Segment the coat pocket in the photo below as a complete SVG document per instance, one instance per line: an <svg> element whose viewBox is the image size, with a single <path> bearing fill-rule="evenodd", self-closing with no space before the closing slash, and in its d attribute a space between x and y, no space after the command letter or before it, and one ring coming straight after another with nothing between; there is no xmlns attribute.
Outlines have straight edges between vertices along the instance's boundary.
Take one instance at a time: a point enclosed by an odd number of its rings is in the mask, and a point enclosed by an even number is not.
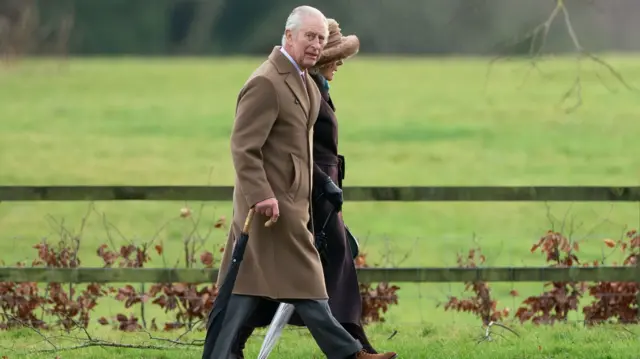
<svg viewBox="0 0 640 359"><path fill-rule="evenodd" d="M301 166L299 158L293 154L290 154L290 158L292 162L293 178L288 189L287 194L293 201L297 198L301 183Z"/></svg>

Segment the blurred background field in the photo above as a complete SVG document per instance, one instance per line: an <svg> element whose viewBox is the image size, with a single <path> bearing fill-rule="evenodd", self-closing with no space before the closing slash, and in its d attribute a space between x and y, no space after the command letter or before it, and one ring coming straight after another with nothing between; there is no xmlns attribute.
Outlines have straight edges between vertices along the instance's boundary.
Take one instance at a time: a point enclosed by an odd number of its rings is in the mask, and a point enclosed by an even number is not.
<svg viewBox="0 0 640 359"><path fill-rule="evenodd" d="M422 39L418 22L411 28L394 30L397 37L375 38L375 28L362 19L381 20L388 9L383 3L375 12L362 4L348 3L368 16L327 3L327 14L340 20L344 33L356 32L363 40L363 52L340 68L331 89L340 123L340 147L347 163L345 186L512 185L592 185L635 186L640 178L639 93L626 89L606 67L585 58L578 68L570 42L560 41L564 30L554 26L549 47L558 53L532 62L528 57L495 62L479 48L543 21L552 9L522 0L512 7L520 16L499 23L500 1L491 0L486 8L489 26L483 41L474 41L468 26ZM21 58L0 67L0 185L233 185L233 170L229 154L229 138L237 93L248 76L278 41L283 21L292 6L284 1L253 26L237 30L272 36L233 42L231 29L181 57L160 56L181 53L159 45L155 50L141 45L150 23L133 21L145 2L134 2L122 27L91 22L99 8L106 14L126 9L127 5L97 1L93 6L71 1L76 11L76 29L69 41L70 58L47 57ZM361 202L345 204L344 219L361 241L369 264L385 267L405 266L456 267L456 255L480 246L489 266L544 266L544 256L529 249L550 228L580 242L580 259L621 261L622 254L605 246L604 239L620 239L628 229L640 228L640 206L636 203L437 203L391 203ZM208 238L198 248L217 254L226 237L226 228L209 228L231 214L230 202L163 202L5 202L0 204L0 259L7 265L36 258L34 245L46 238L51 244L83 227L79 254L83 266L102 266L96 251L104 242L116 248L129 242L162 244L164 251L145 266L170 267L184 259L184 238L193 235L194 221L199 219L197 235ZM423 329L398 330L398 338L410 330L406 353L414 351L412 335L435 326L440 334L455 326L474 334L479 321L473 314L445 311L436 305L462 293L464 284L399 284L399 304L391 306L376 337L386 344L387 334L400 327ZM627 35L621 4L609 8L610 23L598 11L572 4L584 43L607 52L597 54L633 85L640 84L640 59L629 50L640 45ZM515 311L525 297L543 292L542 283L491 284L500 306ZM114 299L101 300L92 319L128 312ZM456 8L431 2L441 13L453 16ZM147 308L149 317L164 317L161 308ZM429 14L431 27L451 30ZM236 3L223 9L240 19L239 10ZM581 88L562 101L564 94L572 88L578 78ZM482 354L470 349L456 357L475 358ZM582 332L568 332L575 341L587 341ZM180 218L180 209L191 208L192 218ZM137 28L127 43L121 32ZM494 348L491 357L513 357ZM432 56L425 55L466 52L472 55ZM438 338L423 348L436 351ZM401 14L419 18L406 6ZM226 17L216 17L218 26L225 26ZM585 27L596 22L603 31ZM541 336L562 336L562 332L550 332ZM568 317L579 322L581 311ZM296 348L292 346L283 355L294 355ZM579 99L581 106L567 112ZM201 53L225 56L198 57ZM99 32L113 27L114 33ZM86 55L125 55L82 57Z"/></svg>
<svg viewBox="0 0 640 359"><path fill-rule="evenodd" d="M521 89L513 82L527 70L526 61L497 65L489 80L490 90L483 89L488 59L443 60L381 59L362 57L351 61L339 72L332 90L340 118L340 145L348 163L346 185L633 185L639 173L634 136L640 107L627 92L613 94L594 80L585 92L585 106L570 115L555 107L559 96L572 81L562 70L572 66L571 60L550 60L540 66L550 79L533 78ZM55 69L53 61L29 61L3 73L2 108L6 117L2 124L2 184L120 184L157 185L162 184L229 185L233 178L227 141L233 117L234 90L261 59L207 60L93 60L70 60L63 69ZM575 238L587 241L582 250L595 259L601 256L603 238L619 238L627 228L639 225L638 204L614 203L381 203L346 203L344 218L361 239L366 253L381 265L426 266L454 266L456 253L480 245L491 265L541 265L542 256L530 254L529 248L547 229L574 226ZM2 258L6 262L33 258L33 244L45 237L56 240L61 223L75 231L92 205L80 252L85 264L101 264L94 251L110 237L143 241L155 236L165 245L168 263L181 259L182 240L193 227L192 221L179 218L181 208L188 205L203 221L199 230L206 233L207 225L230 215L230 203L103 203L1 203L0 222L3 231ZM422 285L424 294L406 284L399 294L404 305L392 309L390 315L406 321L417 317L411 307L420 308L425 318L436 318L443 314L431 309L433 300L443 300L449 289ZM632 59L610 58L629 77L640 71ZM225 230L213 231L206 245L212 251L227 240ZM407 303L418 300L425 301L416 307ZM165 266L156 260L149 265Z"/></svg>

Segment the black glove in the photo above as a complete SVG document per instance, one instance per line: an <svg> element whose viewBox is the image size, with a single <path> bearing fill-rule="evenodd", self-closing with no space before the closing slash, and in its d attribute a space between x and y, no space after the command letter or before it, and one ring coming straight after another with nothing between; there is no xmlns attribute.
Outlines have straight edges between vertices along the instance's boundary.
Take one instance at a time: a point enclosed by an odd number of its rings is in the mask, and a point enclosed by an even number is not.
<svg viewBox="0 0 640 359"><path fill-rule="evenodd" d="M333 182L329 176L327 176L323 184L323 190L325 198L332 204L337 212L341 210L343 202L343 191Z"/></svg>

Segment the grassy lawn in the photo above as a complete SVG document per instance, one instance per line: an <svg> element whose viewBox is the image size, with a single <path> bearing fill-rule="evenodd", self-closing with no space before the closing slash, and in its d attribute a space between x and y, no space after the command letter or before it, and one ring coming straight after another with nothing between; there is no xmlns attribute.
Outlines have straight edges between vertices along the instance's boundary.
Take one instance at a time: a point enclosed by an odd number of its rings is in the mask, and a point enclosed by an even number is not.
<svg viewBox="0 0 640 359"><path fill-rule="evenodd" d="M487 76L489 59L416 59L357 57L339 70L331 89L340 123L340 147L347 160L346 185L638 185L640 174L640 102L637 94L624 89L603 67L584 61L581 76L583 106L567 114L558 102L575 81L576 69L574 59L549 59L539 64L540 72L525 62L498 62ZM51 61L27 61L14 68L0 68L0 185L107 184L156 185L232 185L233 175L228 142L238 89L262 59L121 59L73 60L61 67ZM627 228L640 228L639 204L609 203L362 203L346 203L343 218L362 240L370 262L385 266L453 266L458 253L480 245L490 265L544 265L542 255L529 253L532 244L552 225L581 242L580 258L599 259L604 251L603 238L619 238ZM422 285L400 284L399 303L386 314L389 325L430 328L422 339L422 329L394 338L387 346L409 354L417 350L439 358L587 357L630 358L624 343L608 346L620 334L611 328L597 331L529 329L529 335L514 344L484 343L477 347L467 337L478 334L478 320L469 314L445 312L434 305L462 292L462 284ZM102 265L95 251L101 243L147 242L153 238L165 246L165 261L154 259L149 266L171 266L183 257L183 239L193 228L193 222L178 218L182 206L192 207L202 233L221 216L231 216L230 203L201 203L139 202L119 203L95 202L82 234L81 257L85 266ZM64 230L78 231L90 203L11 203L0 203L0 259L9 264L34 258L33 245L44 238L57 242ZM523 298L512 298L507 294L515 287L522 296L541 292L542 284L494 284L500 304L514 309ZM631 84L640 85L640 63L636 57L605 57ZM219 229L212 232L204 248L215 252L227 233ZM106 302L98 307L96 317L122 312L122 304ZM194 352L181 351L150 354L143 357L194 357ZM311 349L289 346L285 358L309 355ZM118 350L93 348L86 355L112 357ZM534 341L549 341L547 356L540 356ZM380 346L386 346L387 331L375 329ZM566 348L567 342L580 343ZM258 339L252 349L257 353Z"/></svg>
<svg viewBox="0 0 640 359"><path fill-rule="evenodd" d="M430 325L393 327L388 325L377 325L368 331L381 350L393 350L400 354L400 358L423 359L482 359L486 358L507 359L519 358L588 359L637 359L638 332L622 328L602 328L589 330L576 326L547 327L539 328L528 326L516 329L519 337L501 328L492 329L491 341L480 341L484 336L484 329L469 327L446 327ZM200 358L201 349L196 346L173 345L157 338L175 338L159 335L150 341L148 334L122 334L111 332L105 332L93 338L128 345L147 345L156 349L107 348L94 346L72 351L59 351L55 354L47 353L34 354L33 350L45 351L53 349L52 344L60 348L90 343L83 339L83 334L77 332L65 335L66 338L54 339L50 343L45 341L36 333L25 331L15 331L1 336L0 345L15 350L18 355L6 350L7 358L42 359L56 358L107 359L117 357L125 359L143 358L166 359L177 359ZM306 330L286 330L270 357L283 359L322 358L322 354ZM257 358L263 338L263 332L257 332L248 342L244 357ZM182 341L189 343L202 339L203 334L183 336ZM389 338L397 329L397 334ZM78 337L82 340L70 339Z"/></svg>

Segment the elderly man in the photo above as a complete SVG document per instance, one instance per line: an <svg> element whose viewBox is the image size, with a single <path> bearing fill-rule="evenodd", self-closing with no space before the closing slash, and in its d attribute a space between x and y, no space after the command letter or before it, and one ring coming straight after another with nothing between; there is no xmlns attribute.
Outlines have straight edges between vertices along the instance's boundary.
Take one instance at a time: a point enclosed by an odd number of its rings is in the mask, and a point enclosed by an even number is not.
<svg viewBox="0 0 640 359"><path fill-rule="evenodd" d="M330 312L321 262L309 227L312 178L312 129L319 111L321 93L306 71L317 62L328 36L328 21L319 10L308 6L301 6L294 9L287 20L282 47L276 46L266 61L251 75L238 96L235 121L231 137L231 150L236 176L233 204L233 222L221 264L218 285L223 282L231 258L234 242L242 227L249 209L254 206L256 214L250 230L248 243L220 334L209 359L229 358L232 344L241 326L251 315L262 299L292 303L318 345L328 358L388 359L397 357L394 353L373 355L362 352L362 346L343 329ZM276 223L269 227L263 225L268 218Z"/></svg>

